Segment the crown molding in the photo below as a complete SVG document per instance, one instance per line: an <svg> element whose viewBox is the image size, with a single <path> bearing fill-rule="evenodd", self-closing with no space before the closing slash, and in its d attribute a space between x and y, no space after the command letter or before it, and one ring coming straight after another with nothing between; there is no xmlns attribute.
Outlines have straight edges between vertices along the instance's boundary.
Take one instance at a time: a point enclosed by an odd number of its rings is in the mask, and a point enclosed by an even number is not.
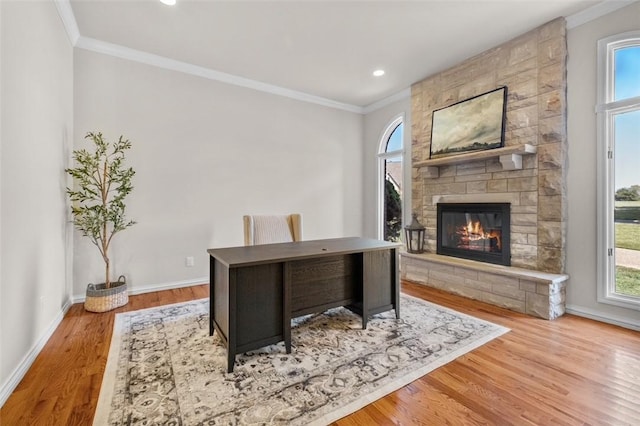
<svg viewBox="0 0 640 426"><path fill-rule="evenodd" d="M368 105L362 108L362 114L368 114L384 107L398 101L410 98L411 94L411 88L407 88L403 90L390 96Z"/></svg>
<svg viewBox="0 0 640 426"><path fill-rule="evenodd" d="M81 36L69 0L54 0L55 5L62 20L71 44L76 47L141 63L229 84L289 98L309 103L360 114L368 114L384 107L394 102L410 97L410 88L405 89L393 95L363 107L336 101L302 92L249 79L161 56L145 52L87 37ZM568 30L574 28L636 2L640 0L605 0L600 3L566 18Z"/></svg>
<svg viewBox="0 0 640 426"><path fill-rule="evenodd" d="M80 37L80 34L74 14L70 4L69 0L54 0L55 5L57 9L59 15L62 21L68 37L72 46L76 46L77 43Z"/></svg>
<svg viewBox="0 0 640 426"><path fill-rule="evenodd" d="M620 9L640 0L605 0L600 3L575 14L566 17L567 29L572 29Z"/></svg>
<svg viewBox="0 0 640 426"><path fill-rule="evenodd" d="M192 64L118 45L91 38L80 36L76 45L79 48L161 68L184 73L237 86L251 89L314 104L361 114L364 112L362 107L344 103L273 85L229 74Z"/></svg>
<svg viewBox="0 0 640 426"><path fill-rule="evenodd" d="M87 37L81 35L69 0L53 0L56 6L72 46L83 49L170 70L184 73L228 84L255 90L327 107L365 115L365 107L344 103L298 91L245 78L157 55ZM385 101L385 99L368 107L369 111L375 110L377 105Z"/></svg>

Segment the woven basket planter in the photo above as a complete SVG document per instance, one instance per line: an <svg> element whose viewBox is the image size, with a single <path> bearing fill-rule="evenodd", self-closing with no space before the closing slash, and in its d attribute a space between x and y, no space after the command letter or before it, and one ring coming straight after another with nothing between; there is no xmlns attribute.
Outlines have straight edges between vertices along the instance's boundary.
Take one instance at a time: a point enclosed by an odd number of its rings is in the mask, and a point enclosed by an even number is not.
<svg viewBox="0 0 640 426"><path fill-rule="evenodd" d="M117 282L112 282L110 288L105 288L105 283L95 284L88 284L86 292L86 297L84 305L86 310L92 312L104 312L115 309L128 303L128 294L126 280L125 276L120 276Z"/></svg>

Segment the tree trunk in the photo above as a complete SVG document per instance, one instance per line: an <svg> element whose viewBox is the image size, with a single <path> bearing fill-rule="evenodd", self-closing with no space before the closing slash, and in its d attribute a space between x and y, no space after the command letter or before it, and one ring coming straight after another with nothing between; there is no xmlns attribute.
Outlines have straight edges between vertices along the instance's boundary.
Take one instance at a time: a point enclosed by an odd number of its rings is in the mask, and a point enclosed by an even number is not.
<svg viewBox="0 0 640 426"><path fill-rule="evenodd" d="M109 258L106 257L104 258L105 262L105 288L110 288L110 284L111 285L109 277L110 277L110 262Z"/></svg>

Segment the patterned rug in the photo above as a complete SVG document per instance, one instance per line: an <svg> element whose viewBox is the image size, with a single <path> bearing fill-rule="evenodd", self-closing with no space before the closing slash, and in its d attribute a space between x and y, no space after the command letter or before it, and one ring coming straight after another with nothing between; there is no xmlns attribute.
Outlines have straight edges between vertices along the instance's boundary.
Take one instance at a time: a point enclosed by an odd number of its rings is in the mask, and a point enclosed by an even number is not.
<svg viewBox="0 0 640 426"><path fill-rule="evenodd" d="M351 413L458 357L505 333L508 329L402 294L401 299L401 319L397 320L393 311L376 315L370 320L366 330L361 330L361 318L344 308L332 309L320 314L293 319L291 355L285 353L284 342L237 356L233 374L226 374L226 352L217 335L208 336L208 299L119 314L116 318L111 346L93 425L248 425L279 424L294 425L327 424Z"/></svg>

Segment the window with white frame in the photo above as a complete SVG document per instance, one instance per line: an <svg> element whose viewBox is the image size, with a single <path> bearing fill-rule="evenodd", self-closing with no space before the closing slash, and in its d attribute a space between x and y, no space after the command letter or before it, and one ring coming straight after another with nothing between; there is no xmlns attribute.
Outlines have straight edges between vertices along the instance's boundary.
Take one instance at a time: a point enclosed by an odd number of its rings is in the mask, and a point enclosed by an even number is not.
<svg viewBox="0 0 640 426"><path fill-rule="evenodd" d="M640 310L640 30L604 38L598 42L598 104L596 108L598 125L598 301Z"/></svg>
<svg viewBox="0 0 640 426"><path fill-rule="evenodd" d="M403 116L398 116L387 126L380 141L378 153L378 238L388 241L401 241L402 219L403 181Z"/></svg>

